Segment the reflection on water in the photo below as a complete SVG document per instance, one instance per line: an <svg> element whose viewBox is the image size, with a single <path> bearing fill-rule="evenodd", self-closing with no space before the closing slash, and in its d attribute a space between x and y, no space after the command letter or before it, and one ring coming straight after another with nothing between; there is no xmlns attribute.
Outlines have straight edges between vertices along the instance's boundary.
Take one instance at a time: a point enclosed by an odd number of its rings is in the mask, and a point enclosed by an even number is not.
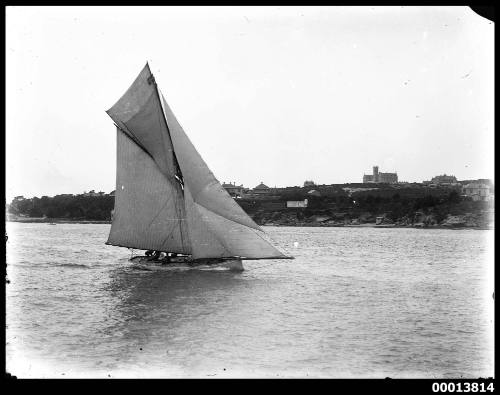
<svg viewBox="0 0 500 395"><path fill-rule="evenodd" d="M103 245L109 225L57 225L8 223L8 277L11 282L7 288L7 368L19 377L121 377L280 377L471 377L493 375L493 323L491 242L493 231L435 231L384 229L301 228L266 228L279 245L297 258L293 261L248 261L244 273L194 270L179 272L137 270L128 263L128 250Z"/></svg>
<svg viewBox="0 0 500 395"><path fill-rule="evenodd" d="M237 310L242 292L240 288L247 290L252 286L252 282L243 280L240 274L229 272L191 271L177 272L155 272L121 268L111 271L111 282L104 286L102 292L108 292L115 302L109 319L112 324L102 329L103 336L114 337L118 335L123 342L142 348L148 347L152 350L164 350L165 355L170 350L178 349L178 353L170 355L172 362L179 358L179 363L183 363L186 353L194 352L203 347L207 333L219 330L222 334L228 328L225 326L219 327L216 321L218 312L222 310L231 315L233 309ZM127 350L135 356L136 352L133 346ZM122 358L128 358L127 354L120 351Z"/></svg>

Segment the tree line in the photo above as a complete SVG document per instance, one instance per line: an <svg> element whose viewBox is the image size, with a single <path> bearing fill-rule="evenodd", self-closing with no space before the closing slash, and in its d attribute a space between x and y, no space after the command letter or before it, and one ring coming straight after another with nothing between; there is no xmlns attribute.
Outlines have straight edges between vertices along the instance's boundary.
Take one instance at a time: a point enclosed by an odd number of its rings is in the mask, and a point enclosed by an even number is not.
<svg viewBox="0 0 500 395"><path fill-rule="evenodd" d="M99 196L77 195L58 195L53 197L43 196L41 198L35 197L30 199L26 199L21 196L15 198L9 205L9 213L16 215L22 215L30 217L38 217L57 218L85 220L111 220L111 213L114 207L114 196L106 195Z"/></svg>
<svg viewBox="0 0 500 395"><path fill-rule="evenodd" d="M473 202L463 197L456 191L452 190L438 195L406 196L394 192L391 196L368 193L354 193L350 195L343 193L333 196L308 196L308 207L300 210L306 215L313 215L320 212L330 214L344 212L352 216L356 216L366 212L375 215L386 213L393 221L405 216L412 217L416 212L433 213L439 221L445 218L449 214L456 215L476 211L483 206L482 202ZM112 211L114 207L114 196L108 195L93 196L85 195L59 195L52 197L45 196L26 199L21 196L16 197L9 205L8 212L15 215L79 220L111 220ZM266 208L265 201L247 201L243 199L237 199L237 201L244 210L250 214L277 210L270 208ZM298 196L287 195L281 197L277 200L281 202L284 210L286 206L286 199L304 199L304 195Z"/></svg>

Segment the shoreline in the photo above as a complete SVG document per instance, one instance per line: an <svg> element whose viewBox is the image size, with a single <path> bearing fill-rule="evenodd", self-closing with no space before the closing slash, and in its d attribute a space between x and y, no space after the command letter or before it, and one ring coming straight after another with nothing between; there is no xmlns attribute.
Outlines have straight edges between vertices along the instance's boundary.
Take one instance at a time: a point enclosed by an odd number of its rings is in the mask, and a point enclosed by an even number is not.
<svg viewBox="0 0 500 395"><path fill-rule="evenodd" d="M389 228L418 229L433 230L431 229L466 230L494 230L494 227L456 226L435 225L427 226L422 226L421 224L413 225L398 225L386 224L378 225L370 223L365 224L361 224L357 225L350 224L344 225L325 225L303 224L295 225L297 224L288 224L284 225L276 224L272 224L258 225L261 226L272 226L279 227L283 226L290 227L312 227L329 228L333 227L350 228L376 228L385 229Z"/></svg>
<svg viewBox="0 0 500 395"><path fill-rule="evenodd" d="M322 224L305 223L297 224L274 224L271 223L258 226L291 227L316 227L327 228L334 227L357 228L379 228L383 229L392 228L419 229L439 229L458 230L462 229L479 230L494 230L494 227L455 226L434 225L428 226L423 226L422 224L410 225L383 224L377 225L373 223L357 224L330 224L326 225ZM36 223L59 224L111 224L111 221L95 220L76 220L60 219L38 218L12 218L10 219L6 219L6 222Z"/></svg>
<svg viewBox="0 0 500 395"><path fill-rule="evenodd" d="M74 220L66 219L44 218L38 218L14 218L6 219L6 222L10 222L33 223L38 223L59 224L111 224L111 221L99 220Z"/></svg>
<svg viewBox="0 0 500 395"><path fill-rule="evenodd" d="M494 230L494 227L481 227L465 226L457 227L438 225L427 226L413 225L377 225L373 224L347 225L315 225L309 224L295 225L289 224L285 225L269 224L258 226L274 226L279 227L283 226L292 227L311 227L330 228L334 227L351 228L374 228L385 229L389 228L408 229L423 229L428 230L437 229L460 230L462 229L467 230Z"/></svg>

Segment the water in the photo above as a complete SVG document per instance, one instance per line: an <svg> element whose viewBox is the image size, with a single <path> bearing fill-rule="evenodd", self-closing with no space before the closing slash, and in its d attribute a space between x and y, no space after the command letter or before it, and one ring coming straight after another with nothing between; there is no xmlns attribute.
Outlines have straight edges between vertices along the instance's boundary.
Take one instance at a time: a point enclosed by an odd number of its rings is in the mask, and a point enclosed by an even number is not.
<svg viewBox="0 0 500 395"><path fill-rule="evenodd" d="M268 227L264 228L282 249L295 256L296 260L246 261L244 273L195 271L171 273L139 270L129 266L129 250L104 245L110 225L7 223L8 240L7 329L7 371L20 377L391 377L486 377L494 375L493 354L493 231L348 228L310 228Z"/></svg>

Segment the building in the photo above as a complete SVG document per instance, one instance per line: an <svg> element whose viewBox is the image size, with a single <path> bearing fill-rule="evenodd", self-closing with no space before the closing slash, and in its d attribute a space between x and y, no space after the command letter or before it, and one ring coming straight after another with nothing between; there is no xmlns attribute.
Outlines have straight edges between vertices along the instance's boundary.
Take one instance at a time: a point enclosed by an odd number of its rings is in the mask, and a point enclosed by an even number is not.
<svg viewBox="0 0 500 395"><path fill-rule="evenodd" d="M383 173L378 171L378 166L374 166L373 169L373 174L371 175L363 175L363 183L390 183L388 184L396 183L398 182L398 178L397 173Z"/></svg>
<svg viewBox="0 0 500 395"><path fill-rule="evenodd" d="M106 194L106 193L101 191L99 192L95 192L95 190L92 190L88 192L84 191L83 195L86 196L90 196L94 197L99 196L105 196ZM69 196L71 195L66 195Z"/></svg>
<svg viewBox="0 0 500 395"><path fill-rule="evenodd" d="M222 187L228 192L230 196L235 197L242 197L244 190L243 184L238 186L233 182L228 184L226 183L222 183Z"/></svg>
<svg viewBox="0 0 500 395"><path fill-rule="evenodd" d="M437 184L456 184L457 182L456 176L443 174L444 175L437 176L432 178L431 181L432 183Z"/></svg>
<svg viewBox="0 0 500 395"><path fill-rule="evenodd" d="M445 185L452 185L457 184L457 180L455 176L443 174L443 175L436 176L431 179L431 181L425 181L422 183L426 184Z"/></svg>
<svg viewBox="0 0 500 395"><path fill-rule="evenodd" d="M393 184L398 183L398 180L397 173L379 173L379 183L384 183Z"/></svg>
<svg viewBox="0 0 500 395"><path fill-rule="evenodd" d="M305 199L302 201L287 201L287 208L303 208L307 207L308 201L309 200Z"/></svg>
<svg viewBox="0 0 500 395"><path fill-rule="evenodd" d="M493 200L493 196L490 192L490 188L488 185L480 183L471 183L463 186L463 193L468 197L472 198L473 201L488 201Z"/></svg>
<svg viewBox="0 0 500 395"><path fill-rule="evenodd" d="M259 185L252 189L254 190L250 191L254 194L263 195L271 193L271 189L262 182Z"/></svg>
<svg viewBox="0 0 500 395"><path fill-rule="evenodd" d="M475 179L473 180L462 180L458 181L458 183L463 185L464 186L471 183L478 184L484 184L488 186L492 189L493 188L493 184L492 180L488 179Z"/></svg>

